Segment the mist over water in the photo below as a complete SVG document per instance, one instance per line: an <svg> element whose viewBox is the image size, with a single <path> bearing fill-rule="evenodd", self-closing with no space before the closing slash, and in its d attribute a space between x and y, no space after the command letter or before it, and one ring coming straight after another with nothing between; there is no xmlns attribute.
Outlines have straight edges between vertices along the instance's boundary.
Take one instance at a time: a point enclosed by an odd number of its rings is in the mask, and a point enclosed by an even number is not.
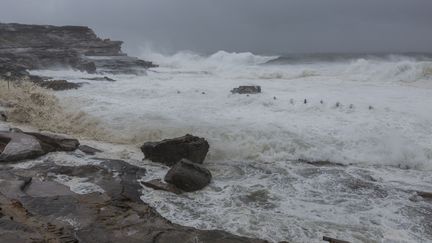
<svg viewBox="0 0 432 243"><path fill-rule="evenodd" d="M369 55L262 56L249 53L231 53L222 51L206 56L191 52L180 52L173 55L165 55L148 50L142 53L142 58L156 62L161 67L148 70L147 76L114 75L116 82L84 81L89 83L80 89L56 93L65 107L82 111L99 119L107 135L108 142L120 143L135 147L147 141L180 136L189 133L209 139L210 151L206 162L215 176L210 188L183 197L173 196L161 192L144 189L143 200L157 208L163 215L176 222L202 228L218 228L239 234L264 238L275 241L286 239L311 242L327 234L354 241L386 239L390 241L397 239L407 242L432 239L427 227L430 223L424 216L419 216L409 199L415 190L431 190L432 148L432 115L429 111L432 103L432 60L428 54L404 55ZM80 82L91 75L69 71L37 71L38 74ZM249 96L231 94L229 90L240 85L261 85L263 93ZM297 160L318 161L329 161L351 166L345 167L319 167L297 162ZM151 177L162 176L166 168L144 161ZM422 204L426 210L432 211L427 205Z"/></svg>

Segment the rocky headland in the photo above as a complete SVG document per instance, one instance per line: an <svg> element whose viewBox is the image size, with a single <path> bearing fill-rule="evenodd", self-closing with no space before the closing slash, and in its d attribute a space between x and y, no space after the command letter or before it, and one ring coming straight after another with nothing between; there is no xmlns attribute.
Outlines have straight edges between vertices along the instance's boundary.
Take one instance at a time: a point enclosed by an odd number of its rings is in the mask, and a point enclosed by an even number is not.
<svg viewBox="0 0 432 243"><path fill-rule="evenodd" d="M42 83L50 79L47 77L39 77L30 75L28 70L49 69L59 69L66 68L94 74L98 73L113 74L123 73L128 74L142 74L148 68L157 66L151 62L142 60L135 57L131 57L122 52L121 47L123 42L99 38L91 28L80 26L60 26L40 25L10 24L0 23L0 78L12 80L21 80L26 79L36 83ZM78 88L65 85L65 88Z"/></svg>

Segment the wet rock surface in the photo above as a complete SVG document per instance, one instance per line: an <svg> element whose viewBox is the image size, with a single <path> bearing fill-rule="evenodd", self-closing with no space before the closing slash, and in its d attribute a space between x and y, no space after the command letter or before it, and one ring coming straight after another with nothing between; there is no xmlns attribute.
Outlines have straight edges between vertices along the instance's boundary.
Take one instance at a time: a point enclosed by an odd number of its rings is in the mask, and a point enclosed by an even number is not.
<svg viewBox="0 0 432 243"><path fill-rule="evenodd" d="M182 190L178 188L174 185L165 183L160 179L156 179L144 182L141 183L145 186L151 188L155 190L160 190L170 192L177 194L181 194L182 192Z"/></svg>
<svg viewBox="0 0 432 243"><path fill-rule="evenodd" d="M173 166L168 172L165 177L165 181L176 186L176 187L188 192L196 191L204 188L210 183L212 176L209 170L200 165L187 160L183 159Z"/></svg>
<svg viewBox="0 0 432 243"><path fill-rule="evenodd" d="M145 142L141 149L145 156L145 158L155 162L159 162L164 164L170 166L174 165L182 159L186 159L194 163L202 164L207 154L209 149L209 145L207 141L203 138L198 137L187 134L185 136L172 139L168 139L158 142Z"/></svg>
<svg viewBox="0 0 432 243"><path fill-rule="evenodd" d="M94 165L68 166L58 165L54 162L48 161L30 168L13 168L4 166L0 167L0 238L0 242L81 242L85 243L102 242L159 242L163 243L180 242L239 243L246 242L257 243L266 241L236 236L223 231L199 230L174 224L160 216L157 212L140 200L141 186L138 180L147 172L144 168L131 165L124 161L118 160L96 159ZM86 178L87 182L95 184L103 188L103 192L90 192L82 195L73 191L68 187L56 181L57 176L65 176Z"/></svg>

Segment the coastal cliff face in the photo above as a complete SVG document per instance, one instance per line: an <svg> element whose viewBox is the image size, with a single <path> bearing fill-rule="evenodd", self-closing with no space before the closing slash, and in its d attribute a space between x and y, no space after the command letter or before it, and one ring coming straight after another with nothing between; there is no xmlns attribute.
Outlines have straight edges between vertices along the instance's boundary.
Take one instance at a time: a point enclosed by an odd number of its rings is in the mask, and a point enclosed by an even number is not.
<svg viewBox="0 0 432 243"><path fill-rule="evenodd" d="M75 26L62 26L11 24L4 24L0 23L0 75L11 72L13 76L17 76L24 75L26 70L60 68L70 68L91 73L101 72L114 73L138 73L144 69L156 66L153 63L141 60L137 58L127 56L121 50L122 41L114 41L107 39L100 39L89 27Z"/></svg>

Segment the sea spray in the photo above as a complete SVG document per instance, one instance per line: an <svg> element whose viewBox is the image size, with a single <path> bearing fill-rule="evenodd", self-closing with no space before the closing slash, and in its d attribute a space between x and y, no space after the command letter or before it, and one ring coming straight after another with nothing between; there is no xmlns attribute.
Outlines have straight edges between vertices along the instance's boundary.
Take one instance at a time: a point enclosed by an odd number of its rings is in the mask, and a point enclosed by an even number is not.
<svg viewBox="0 0 432 243"><path fill-rule="evenodd" d="M68 112L59 104L59 100L48 90L39 87L34 84L26 82L11 84L9 89L6 81L0 81L0 99L3 103L8 104L7 114L9 121L17 123L28 124L38 129L55 132L64 133L91 139L102 140L106 139L103 130L99 125L99 121L82 111Z"/></svg>

